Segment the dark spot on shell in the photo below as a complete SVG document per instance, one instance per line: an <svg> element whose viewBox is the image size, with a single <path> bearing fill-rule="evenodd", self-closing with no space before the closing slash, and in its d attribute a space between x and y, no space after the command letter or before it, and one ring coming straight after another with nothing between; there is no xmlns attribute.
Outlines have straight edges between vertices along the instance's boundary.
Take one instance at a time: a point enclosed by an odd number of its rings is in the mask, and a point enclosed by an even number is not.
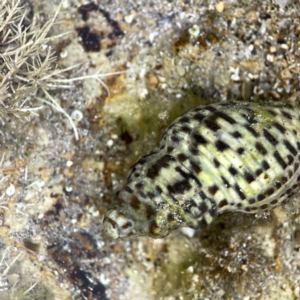
<svg viewBox="0 0 300 300"><path fill-rule="evenodd" d="M214 157L213 162L216 168L218 168L220 165L219 161L215 158Z"/></svg>
<svg viewBox="0 0 300 300"><path fill-rule="evenodd" d="M294 157L291 155L289 155L287 156L288 160L288 164L291 165L294 161Z"/></svg>
<svg viewBox="0 0 300 300"><path fill-rule="evenodd" d="M217 109L211 106L207 105L206 107L205 105L205 110L207 110L213 112L217 110Z"/></svg>
<svg viewBox="0 0 300 300"><path fill-rule="evenodd" d="M179 181L172 185L173 186L168 185L167 187L170 193L175 194L182 194L186 191L192 188L188 180L186 179L183 180Z"/></svg>
<svg viewBox="0 0 300 300"><path fill-rule="evenodd" d="M190 148L190 152L194 155L197 156L199 153L199 149L197 147L193 146Z"/></svg>
<svg viewBox="0 0 300 300"><path fill-rule="evenodd" d="M242 200L246 199L246 198L240 187L239 188L238 184L235 184L234 187L235 190L238 194L241 199Z"/></svg>
<svg viewBox="0 0 300 300"><path fill-rule="evenodd" d="M208 190L211 195L214 196L217 191L218 191L218 187L215 185L214 185L210 187L209 186Z"/></svg>
<svg viewBox="0 0 300 300"><path fill-rule="evenodd" d="M232 136L236 138L242 138L242 136L240 132L236 131L233 131L235 132L231 133Z"/></svg>
<svg viewBox="0 0 300 300"><path fill-rule="evenodd" d="M198 145L196 144L200 145L204 145L208 143L206 139L201 135L199 133L193 132L191 136L192 140L192 143Z"/></svg>
<svg viewBox="0 0 300 300"><path fill-rule="evenodd" d="M228 205L228 201L226 199L222 199L224 200L221 200L219 204L219 208L221 208L227 205Z"/></svg>
<svg viewBox="0 0 300 300"><path fill-rule="evenodd" d="M208 210L208 208L206 204L204 203L206 202L202 202L201 204L200 202L199 209L200 209L202 214L206 213Z"/></svg>
<svg viewBox="0 0 300 300"><path fill-rule="evenodd" d="M209 211L209 213L211 216L211 217L215 218L216 217L218 213L218 209L216 205L214 204Z"/></svg>
<svg viewBox="0 0 300 300"><path fill-rule="evenodd" d="M179 173L183 178L188 179L190 178L190 174L189 174L185 172L178 166L176 168L175 166L175 171Z"/></svg>
<svg viewBox="0 0 300 300"><path fill-rule="evenodd" d="M180 139L176 136L172 135L171 138L171 139L174 143L178 143L181 139Z"/></svg>
<svg viewBox="0 0 300 300"><path fill-rule="evenodd" d="M144 185L143 183L139 182L135 184L135 188L137 189L141 189Z"/></svg>
<svg viewBox="0 0 300 300"><path fill-rule="evenodd" d="M168 222L172 222L176 220L175 219L174 214L170 213L167 215L167 220Z"/></svg>
<svg viewBox="0 0 300 300"><path fill-rule="evenodd" d="M200 191L199 194L200 198L203 200L207 198L206 194L202 191Z"/></svg>
<svg viewBox="0 0 300 300"><path fill-rule="evenodd" d="M278 151L275 151L273 154L274 157L284 170L285 168L286 170L287 165L286 163L281 156Z"/></svg>
<svg viewBox="0 0 300 300"><path fill-rule="evenodd" d="M129 193L133 193L133 191L127 184L124 188L125 191Z"/></svg>
<svg viewBox="0 0 300 300"><path fill-rule="evenodd" d="M266 129L264 128L263 130L264 136L266 139L267 140L274 146L276 146L278 143L277 139Z"/></svg>
<svg viewBox="0 0 300 300"><path fill-rule="evenodd" d="M265 194L269 196L270 196L274 193L274 189L272 188L270 188L266 190Z"/></svg>
<svg viewBox="0 0 300 300"><path fill-rule="evenodd" d="M141 190L139 190L138 193L142 198L146 198L146 194Z"/></svg>
<svg viewBox="0 0 300 300"><path fill-rule="evenodd" d="M174 149L174 148L169 146L168 148L167 146L167 153L170 154Z"/></svg>
<svg viewBox="0 0 300 300"><path fill-rule="evenodd" d="M215 145L218 151L222 152L230 148L226 143L220 140L216 141Z"/></svg>
<svg viewBox="0 0 300 300"><path fill-rule="evenodd" d="M266 155L267 154L267 150L265 148L260 142L256 142L255 145L256 149L263 155Z"/></svg>
<svg viewBox="0 0 300 300"><path fill-rule="evenodd" d="M283 142L284 144L290 152L291 153L295 156L296 156L298 152L297 151L294 147L288 140L284 140Z"/></svg>
<svg viewBox="0 0 300 300"><path fill-rule="evenodd" d="M185 154L181 153L177 155L177 158L180 163L182 163L187 160L187 156Z"/></svg>
<svg viewBox="0 0 300 300"><path fill-rule="evenodd" d="M197 174L199 174L202 170L201 169L197 164L192 161L190 161L191 166L193 171Z"/></svg>
<svg viewBox="0 0 300 300"><path fill-rule="evenodd" d="M190 133L192 130L189 126L185 125L186 126L182 126L180 130L186 133Z"/></svg>
<svg viewBox="0 0 300 300"><path fill-rule="evenodd" d="M250 198L248 202L250 203L248 204L254 204L256 202L255 198Z"/></svg>
<svg viewBox="0 0 300 300"><path fill-rule="evenodd" d="M156 196L151 192L147 192L147 195L150 200L151 200Z"/></svg>
<svg viewBox="0 0 300 300"><path fill-rule="evenodd" d="M234 176L239 173L237 171L234 167L230 167L229 170L230 173Z"/></svg>
<svg viewBox="0 0 300 300"><path fill-rule="evenodd" d="M271 167L270 166L266 160L263 160L261 164L263 169L266 170L267 170Z"/></svg>
<svg viewBox="0 0 300 300"><path fill-rule="evenodd" d="M259 133L255 130L253 129L252 125L246 124L243 126L255 137L259 137Z"/></svg>
<svg viewBox="0 0 300 300"><path fill-rule="evenodd" d="M287 112L282 110L281 112L283 116L287 119L291 120L292 118L292 116Z"/></svg>
<svg viewBox="0 0 300 300"><path fill-rule="evenodd" d="M198 222L198 227L199 229L203 229L207 228L208 224L206 220L203 218Z"/></svg>
<svg viewBox="0 0 300 300"><path fill-rule="evenodd" d="M130 204L132 208L137 209L141 208L140 207L141 202L140 201L137 197L133 195L131 198Z"/></svg>
<svg viewBox="0 0 300 300"><path fill-rule="evenodd" d="M269 205L265 204L260 207L260 208L264 210L268 208L268 206Z"/></svg>
<svg viewBox="0 0 300 300"><path fill-rule="evenodd" d="M136 178L140 177L140 173L138 172L134 172L132 176Z"/></svg>
<svg viewBox="0 0 300 300"><path fill-rule="evenodd" d="M267 110L269 114L270 114L274 117L278 116L276 115L278 114L274 111L270 109Z"/></svg>
<svg viewBox="0 0 300 300"><path fill-rule="evenodd" d="M174 161L174 159L172 156L168 155L165 155L159 159L153 164L149 168L146 174L146 176L152 179L153 179L158 176L159 173L162 168L168 168L169 164L170 161Z"/></svg>
<svg viewBox="0 0 300 300"><path fill-rule="evenodd" d="M274 185L276 189L279 189L282 185L280 181L276 181Z"/></svg>
<svg viewBox="0 0 300 300"><path fill-rule="evenodd" d="M132 227L132 223L130 222L128 222L124 224L121 228L121 229L125 230L131 227Z"/></svg>
<svg viewBox="0 0 300 300"><path fill-rule="evenodd" d="M246 171L244 174L244 176L245 180L249 183L253 182L255 179L255 177L250 173Z"/></svg>
<svg viewBox="0 0 300 300"><path fill-rule="evenodd" d="M184 116L180 118L179 122L186 123L188 123L190 120L191 119L186 116Z"/></svg>
<svg viewBox="0 0 300 300"><path fill-rule="evenodd" d="M149 154L142 157L134 164L132 168L136 166L137 165L142 165L144 164L148 161L148 157L154 154L153 152Z"/></svg>
<svg viewBox="0 0 300 300"><path fill-rule="evenodd" d="M158 194L162 194L163 191L162 190L159 186L156 186L155 188Z"/></svg>
<svg viewBox="0 0 300 300"><path fill-rule="evenodd" d="M274 125L278 130L279 131L283 134L286 132L286 129L280 124L276 122L275 121Z"/></svg>
<svg viewBox="0 0 300 300"><path fill-rule="evenodd" d="M194 115L193 118L194 119L200 122L205 118L205 116L199 113L198 113Z"/></svg>
<svg viewBox="0 0 300 300"><path fill-rule="evenodd" d="M240 155L242 155L244 153L245 149L241 147L237 149L237 153Z"/></svg>
<svg viewBox="0 0 300 300"><path fill-rule="evenodd" d="M260 169L257 169L255 173L257 177L263 173L263 170L259 168Z"/></svg>
<svg viewBox="0 0 300 300"><path fill-rule="evenodd" d="M228 188L230 187L230 184L227 180L227 179L222 176L221 177L221 178L225 186Z"/></svg>
<svg viewBox="0 0 300 300"><path fill-rule="evenodd" d="M255 117L255 112L253 110L246 107L244 109L246 112L246 114L242 114L247 121L251 124L256 124L257 122L256 118Z"/></svg>
<svg viewBox="0 0 300 300"><path fill-rule="evenodd" d="M261 201L265 199L265 195L263 194L259 194L257 197L258 201Z"/></svg>
<svg viewBox="0 0 300 300"><path fill-rule="evenodd" d="M147 220L148 220L155 216L156 212L156 211L152 206L148 205L146 205L145 208L145 216Z"/></svg>
<svg viewBox="0 0 300 300"><path fill-rule="evenodd" d="M151 223L149 227L149 233L153 235L156 235L156 231L158 228L158 227L155 221L151 222Z"/></svg>
<svg viewBox="0 0 300 300"><path fill-rule="evenodd" d="M215 132L220 129L220 126L216 123L216 119L212 118L205 118L203 122L207 128Z"/></svg>
<svg viewBox="0 0 300 300"><path fill-rule="evenodd" d="M214 114L214 116L222 119L226 121L231 124L235 124L236 122L235 120L225 113L221 111L216 111Z"/></svg>

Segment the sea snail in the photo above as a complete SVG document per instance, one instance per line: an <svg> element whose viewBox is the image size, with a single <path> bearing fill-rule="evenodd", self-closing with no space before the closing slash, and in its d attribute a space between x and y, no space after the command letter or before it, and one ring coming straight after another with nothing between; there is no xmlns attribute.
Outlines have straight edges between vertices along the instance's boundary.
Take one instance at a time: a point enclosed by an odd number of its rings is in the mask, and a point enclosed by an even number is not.
<svg viewBox="0 0 300 300"><path fill-rule="evenodd" d="M275 102L263 105L248 102L219 103L200 106L189 111L178 118L167 128L161 140L158 150L140 158L131 168L126 184L116 195L115 200L104 216L104 229L107 235L113 239L133 235L163 238L171 231L182 227L190 227L196 229L204 229L220 214L227 211L238 211L248 213L256 213L272 209L290 196L296 191L300 177L299 160L300 138L300 115L298 107L290 103Z"/></svg>

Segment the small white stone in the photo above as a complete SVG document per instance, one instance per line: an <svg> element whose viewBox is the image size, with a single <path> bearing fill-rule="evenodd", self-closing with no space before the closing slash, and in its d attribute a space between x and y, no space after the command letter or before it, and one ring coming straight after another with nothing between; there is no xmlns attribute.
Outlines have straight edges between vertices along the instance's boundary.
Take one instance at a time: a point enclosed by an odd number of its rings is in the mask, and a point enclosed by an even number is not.
<svg viewBox="0 0 300 300"><path fill-rule="evenodd" d="M104 273L101 273L100 275L100 279L99 277L101 283L106 286L107 285L110 283L110 279L107 277L105 277Z"/></svg>
<svg viewBox="0 0 300 300"><path fill-rule="evenodd" d="M82 112L78 110L74 110L71 115L71 117L74 121L78 122L82 120L83 116L83 113Z"/></svg>
<svg viewBox="0 0 300 300"><path fill-rule="evenodd" d="M200 33L200 27L197 25L193 25L192 27L188 29L189 34L192 36L197 37Z"/></svg>
<svg viewBox="0 0 300 300"><path fill-rule="evenodd" d="M152 44L155 38L158 34L157 32L151 32L149 35L149 40Z"/></svg>
<svg viewBox="0 0 300 300"><path fill-rule="evenodd" d="M8 196L12 196L15 192L15 186L13 184L9 184L11 185L6 189L6 195Z"/></svg>
<svg viewBox="0 0 300 300"><path fill-rule="evenodd" d="M194 273L194 267L192 266L190 266L187 268L187 272L190 273Z"/></svg>
<svg viewBox="0 0 300 300"><path fill-rule="evenodd" d="M281 49L288 50L289 48L287 44L281 44L280 47Z"/></svg>
<svg viewBox="0 0 300 300"><path fill-rule="evenodd" d="M71 167L73 164L73 162L69 160L68 160L66 164L68 166L66 167Z"/></svg>
<svg viewBox="0 0 300 300"><path fill-rule="evenodd" d="M139 76L141 77L139 78L144 78L146 73L146 69L145 68L141 68Z"/></svg>
<svg viewBox="0 0 300 300"><path fill-rule="evenodd" d="M68 191L68 193L72 191L74 189L71 187L65 187L66 191L67 193Z"/></svg>
<svg viewBox="0 0 300 300"><path fill-rule="evenodd" d="M43 261L47 258L43 255L40 255L38 258L39 261Z"/></svg>
<svg viewBox="0 0 300 300"><path fill-rule="evenodd" d="M66 50L62 51L60 54L60 58L64 59L65 58L67 57L68 53Z"/></svg>
<svg viewBox="0 0 300 300"><path fill-rule="evenodd" d="M128 15L124 17L125 22L129 24L132 23L133 19L134 19L134 15L130 14L132 15Z"/></svg>
<svg viewBox="0 0 300 300"><path fill-rule="evenodd" d="M269 54L268 53L266 57L267 61L272 62L274 61L274 55Z"/></svg>
<svg viewBox="0 0 300 300"><path fill-rule="evenodd" d="M112 147L112 146L114 143L115 142L111 139L106 142L108 143L106 143L108 147Z"/></svg>
<svg viewBox="0 0 300 300"><path fill-rule="evenodd" d="M103 263L104 264L111 264L111 262L110 258L106 257L105 258L104 257L102 261Z"/></svg>
<svg viewBox="0 0 300 300"><path fill-rule="evenodd" d="M182 233L190 238L192 238L194 236L195 232L195 230L191 228L187 227L182 227L181 230Z"/></svg>
<svg viewBox="0 0 300 300"><path fill-rule="evenodd" d="M140 99L144 99L148 94L148 90L146 88L142 88L138 90L139 97Z"/></svg>

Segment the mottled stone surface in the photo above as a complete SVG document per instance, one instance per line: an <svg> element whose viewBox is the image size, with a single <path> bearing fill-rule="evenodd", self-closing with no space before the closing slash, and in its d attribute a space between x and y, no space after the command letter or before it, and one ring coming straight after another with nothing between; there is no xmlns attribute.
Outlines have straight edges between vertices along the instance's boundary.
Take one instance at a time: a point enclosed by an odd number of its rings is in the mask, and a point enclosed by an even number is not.
<svg viewBox="0 0 300 300"><path fill-rule="evenodd" d="M47 105L28 121L23 123L13 118L0 128L1 139L0 224L0 291L2 299L189 299L299 299L299 219L296 201L273 211L269 216L247 216L240 214L227 214L220 218L207 230L196 233L177 231L162 241L139 237L112 242L103 236L101 221L105 210L112 201L114 193L122 186L128 170L137 158L153 149L167 125L182 112L199 104L229 99L244 100L286 100L299 90L300 24L299 20L300 10L298 1L225 1L221 2L203 1L100 1L88 4L78 0L70 2L64 0L57 23L50 34L69 33L52 41L61 68L80 64L77 69L69 72L69 78L88 75L84 80L75 81L72 89L53 89L51 94L60 106L73 118L80 137L76 140L68 118ZM32 1L34 14L41 13L41 22L53 14L59 1ZM91 76L100 70L103 83ZM104 75L115 72L125 72L112 75ZM41 105L37 100L32 106ZM78 119L78 111L83 114Z"/></svg>

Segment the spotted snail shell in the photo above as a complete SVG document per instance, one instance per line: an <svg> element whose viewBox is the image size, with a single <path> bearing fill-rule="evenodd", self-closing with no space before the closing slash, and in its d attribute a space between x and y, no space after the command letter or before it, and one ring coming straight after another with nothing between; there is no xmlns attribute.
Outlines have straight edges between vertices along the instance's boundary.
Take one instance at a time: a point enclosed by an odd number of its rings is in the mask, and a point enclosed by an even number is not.
<svg viewBox="0 0 300 300"><path fill-rule="evenodd" d="M244 102L227 103L223 102L197 107L177 118L167 129L163 136L158 150L140 158L130 170L126 184L116 195L115 201L104 216L104 228L107 235L114 239L131 235L148 236L155 238L165 237L170 231L185 226L197 229L204 229L220 214L227 211L238 211L248 213L255 213L272 209L296 191L297 183L300 179L299 159L300 139L300 116L298 107L290 103L274 103L266 105Z"/></svg>

